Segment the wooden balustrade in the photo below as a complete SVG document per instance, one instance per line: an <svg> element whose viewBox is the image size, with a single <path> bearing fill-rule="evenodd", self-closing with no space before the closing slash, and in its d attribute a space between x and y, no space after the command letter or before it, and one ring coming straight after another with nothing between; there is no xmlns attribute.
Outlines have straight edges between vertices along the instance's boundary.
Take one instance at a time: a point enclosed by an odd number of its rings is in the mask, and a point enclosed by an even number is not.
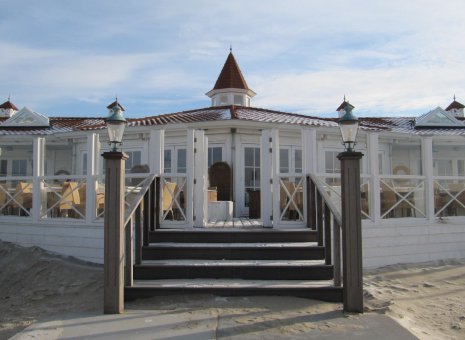
<svg viewBox="0 0 465 340"><path fill-rule="evenodd" d="M307 175L307 227L318 230L318 245L325 246L325 264L333 264L334 272L334 286L341 286L342 269L341 262L341 214L339 210L331 200L324 188L313 174Z"/></svg>

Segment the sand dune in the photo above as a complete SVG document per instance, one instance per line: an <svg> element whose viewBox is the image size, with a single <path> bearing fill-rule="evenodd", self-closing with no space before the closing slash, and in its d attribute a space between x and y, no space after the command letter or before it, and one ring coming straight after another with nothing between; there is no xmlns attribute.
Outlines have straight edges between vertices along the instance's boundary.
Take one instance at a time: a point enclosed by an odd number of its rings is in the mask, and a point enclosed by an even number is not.
<svg viewBox="0 0 465 340"><path fill-rule="evenodd" d="M26 248L0 241L0 339L6 339L38 320L51 318L55 315L89 311L102 311L103 287L102 267L86 263L67 257L51 254L37 247ZM455 260L413 265L400 265L387 267L366 273L364 278L366 312L384 313L393 318L421 339L465 339L465 260ZM341 305L318 302L301 299L287 299L286 311L272 307L278 303L271 297L262 297L258 301L246 299L235 307L228 303L229 314L237 314L237 322L241 321L240 315L245 315L252 310L265 306L271 319L276 318L284 313L307 315L337 312L341 311ZM200 306L213 300L193 298L185 300L144 300L131 303L127 308L146 309L150 308L170 310L178 308L188 300L190 304L207 309L212 306ZM282 327L283 335L292 338L292 334L301 332L296 325L285 327L278 322L277 326ZM321 319L321 325L308 323L312 327L327 327ZM351 332L350 327L339 331ZM299 323L298 327L304 327L307 323ZM244 319L245 323L251 321Z"/></svg>

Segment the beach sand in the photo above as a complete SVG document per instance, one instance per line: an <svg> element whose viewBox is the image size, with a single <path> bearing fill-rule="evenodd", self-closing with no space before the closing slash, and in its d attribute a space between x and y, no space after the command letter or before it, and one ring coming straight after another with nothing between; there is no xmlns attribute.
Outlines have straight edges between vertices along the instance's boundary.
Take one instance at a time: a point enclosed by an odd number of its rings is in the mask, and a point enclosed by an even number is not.
<svg viewBox="0 0 465 340"><path fill-rule="evenodd" d="M365 307L366 311L385 313L421 339L465 339L465 259L457 260L436 261L425 263L389 266L368 272L364 276L364 283Z"/></svg>
<svg viewBox="0 0 465 340"><path fill-rule="evenodd" d="M0 339L7 339L37 321L73 313L102 312L103 290L103 267L87 263L71 258L49 253L37 247L26 248L0 241ZM394 319L421 339L465 339L465 259L412 265L397 265L370 271L364 276L365 292L365 308L367 313L383 313ZM323 315L341 314L342 305L289 297L248 297L226 298L207 296L174 296L135 301L126 304L127 310L141 310L146 309L170 311L193 311L212 315L234 317L235 325L242 324L246 330L248 325L257 324L278 329L284 338L291 338L309 330L321 332L332 327L330 319L319 317ZM349 321L341 332L355 332ZM290 325L282 320L301 320ZM357 316L347 315L348 320Z"/></svg>

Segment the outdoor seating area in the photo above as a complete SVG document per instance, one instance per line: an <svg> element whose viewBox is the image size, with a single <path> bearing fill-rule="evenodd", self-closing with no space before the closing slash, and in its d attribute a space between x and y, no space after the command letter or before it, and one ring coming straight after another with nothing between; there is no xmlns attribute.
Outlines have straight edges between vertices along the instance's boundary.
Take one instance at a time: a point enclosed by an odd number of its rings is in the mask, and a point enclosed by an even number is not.
<svg viewBox="0 0 465 340"><path fill-rule="evenodd" d="M15 182L5 182L0 185L0 212L2 215L29 216L31 211L33 202L32 201L32 183L23 181L18 182L14 181Z"/></svg>
<svg viewBox="0 0 465 340"><path fill-rule="evenodd" d="M435 213L441 217L448 216L465 216L465 183L462 182L450 181L450 183L437 181L435 184L434 192L435 204Z"/></svg>

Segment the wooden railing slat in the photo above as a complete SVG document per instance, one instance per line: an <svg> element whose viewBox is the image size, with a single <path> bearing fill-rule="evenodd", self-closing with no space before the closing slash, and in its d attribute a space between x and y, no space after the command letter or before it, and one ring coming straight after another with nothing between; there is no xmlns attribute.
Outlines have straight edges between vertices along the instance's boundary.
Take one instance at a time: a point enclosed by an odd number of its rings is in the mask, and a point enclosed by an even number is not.
<svg viewBox="0 0 465 340"><path fill-rule="evenodd" d="M323 245L323 200L321 195L318 191L316 194L316 210L317 218L316 216L317 222L317 229L318 241L318 245L321 246Z"/></svg>
<svg viewBox="0 0 465 340"><path fill-rule="evenodd" d="M133 248L133 239L132 218L125 224L125 250L124 259L125 257L124 282L125 286L133 286Z"/></svg>
<svg viewBox="0 0 465 340"><path fill-rule="evenodd" d="M142 233L141 226L142 228L141 221L141 205L138 205L138 206L135 212L134 224L135 232L135 263L137 264L141 264L142 260Z"/></svg>
<svg viewBox="0 0 465 340"><path fill-rule="evenodd" d="M325 202L324 204L324 234L325 256L325 263L328 265L332 263L332 256L331 237L331 213L329 208L327 204Z"/></svg>
<svg viewBox="0 0 465 340"><path fill-rule="evenodd" d="M333 226L334 234L333 238L334 242L334 247L333 251L334 257L333 261L334 263L334 285L337 286L341 286L341 281L342 283L341 276L341 228L338 222L334 216L333 214Z"/></svg>

